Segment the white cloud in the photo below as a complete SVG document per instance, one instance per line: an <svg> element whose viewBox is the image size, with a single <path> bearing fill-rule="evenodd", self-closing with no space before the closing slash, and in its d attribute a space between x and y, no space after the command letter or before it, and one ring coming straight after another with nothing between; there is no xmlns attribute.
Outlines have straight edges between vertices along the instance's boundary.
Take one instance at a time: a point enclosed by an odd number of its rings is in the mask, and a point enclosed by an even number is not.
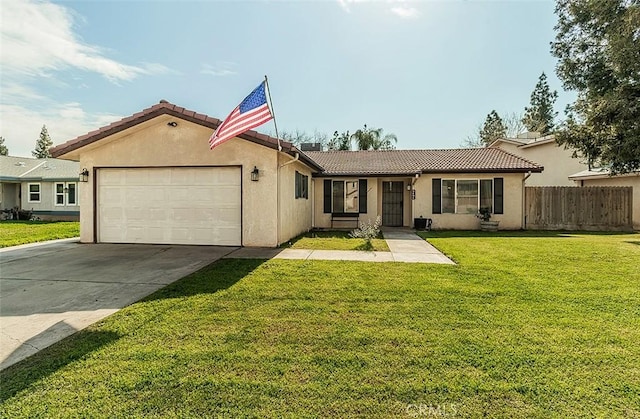
<svg viewBox="0 0 640 419"><path fill-rule="evenodd" d="M79 70L98 74L115 83L132 80L141 75L164 74L174 74L178 73L161 64L143 62L136 65L125 64L107 57L105 51L99 47L83 42L75 32L75 23L82 22L83 18L64 6L44 1L20 0L0 1L0 11L3 20L0 26L0 66L2 73L0 79L0 132L11 155L29 157L40 132L42 125L46 125L53 141L57 145L120 119L119 115L86 111L81 104L74 101L63 103L56 97L51 97L41 91L34 90L35 82L62 89L74 87L79 88L88 88L81 78L66 72L61 78L56 72L67 70Z"/></svg>
<svg viewBox="0 0 640 419"><path fill-rule="evenodd" d="M401 18L407 19L411 19L416 18L420 16L420 11L414 7L412 7L405 5L410 2L406 0L387 0L386 3L392 4L397 4L397 6L391 7L387 10L393 14ZM343 8L346 12L351 13L351 5L358 3L382 3L381 1L369 0L337 0L339 6Z"/></svg>
<svg viewBox="0 0 640 419"><path fill-rule="evenodd" d="M233 75L237 74L236 68L237 64L233 62L222 61L218 61L215 65L203 64L200 73L215 76L226 76Z"/></svg>
<svg viewBox="0 0 640 419"><path fill-rule="evenodd" d="M409 19L411 19L416 18L420 16L420 12L416 8L403 6L399 6L395 7L392 7L390 10L392 13L402 18Z"/></svg>
<svg viewBox="0 0 640 419"><path fill-rule="evenodd" d="M350 5L356 3L361 3L366 1L368 0L337 0L339 5L347 12L351 12L351 10Z"/></svg>
<svg viewBox="0 0 640 419"><path fill-rule="evenodd" d="M72 102L60 104L45 100L42 108L36 109L14 104L0 104L0 113L2 117L0 121L0 133L5 139L5 144L8 148L10 155L15 156L30 157L41 129L42 125L46 125L51 138L56 146L57 145L111 123L119 120L123 116L105 113L89 113L84 110L79 103ZM8 125L6 121L12 122Z"/></svg>
<svg viewBox="0 0 640 419"><path fill-rule="evenodd" d="M37 2L29 0L13 0L1 3L2 13L2 26L0 30L0 63L4 73L37 76L46 75L52 71L74 68L97 73L112 81L122 81L131 80L140 75L162 73L167 71L166 67L156 64L146 64L142 66L128 65L106 57L99 47L83 43L74 32L74 22L79 19L68 9L63 6L46 2Z"/></svg>

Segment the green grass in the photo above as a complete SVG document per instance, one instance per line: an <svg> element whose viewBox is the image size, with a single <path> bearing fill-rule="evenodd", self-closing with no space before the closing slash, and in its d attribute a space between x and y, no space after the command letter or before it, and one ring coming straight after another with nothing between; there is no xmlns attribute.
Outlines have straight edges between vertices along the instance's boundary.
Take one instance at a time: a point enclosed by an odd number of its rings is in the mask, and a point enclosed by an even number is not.
<svg viewBox="0 0 640 419"><path fill-rule="evenodd" d="M431 242L460 263L455 265L270 260L221 260L127 308L101 322L0 373L1 417L536 417L540 418L593 417L640 417L640 236L631 234L481 233L429 233Z"/></svg>
<svg viewBox="0 0 640 419"><path fill-rule="evenodd" d="M350 238L349 232L343 231L311 231L295 238L290 241L290 245L286 244L282 247L288 247L296 249L325 250L354 250L377 251L389 251L387 244L381 235L377 238L371 240L370 245L363 239Z"/></svg>
<svg viewBox="0 0 640 419"><path fill-rule="evenodd" d="M5 247L57 239L79 237L79 222L58 222L36 221L2 221L0 224L0 247Z"/></svg>

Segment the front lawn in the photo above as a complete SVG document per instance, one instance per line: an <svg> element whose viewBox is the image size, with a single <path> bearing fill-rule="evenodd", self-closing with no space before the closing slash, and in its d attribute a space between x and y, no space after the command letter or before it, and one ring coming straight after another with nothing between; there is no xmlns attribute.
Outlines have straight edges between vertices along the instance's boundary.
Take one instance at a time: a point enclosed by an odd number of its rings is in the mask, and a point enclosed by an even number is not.
<svg viewBox="0 0 640 419"><path fill-rule="evenodd" d="M0 221L0 247L5 247L57 239L79 237L79 222L58 222L36 221Z"/></svg>
<svg viewBox="0 0 640 419"><path fill-rule="evenodd" d="M354 250L377 251L390 251L385 241L380 234L379 238L371 239L371 246L363 239L351 238L348 231L311 231L295 238L283 246L295 249L324 250Z"/></svg>
<svg viewBox="0 0 640 419"><path fill-rule="evenodd" d="M430 241L460 265L273 260L221 260L46 350L0 373L0 417L495 417L640 417L640 235L615 235L536 233L431 233Z"/></svg>

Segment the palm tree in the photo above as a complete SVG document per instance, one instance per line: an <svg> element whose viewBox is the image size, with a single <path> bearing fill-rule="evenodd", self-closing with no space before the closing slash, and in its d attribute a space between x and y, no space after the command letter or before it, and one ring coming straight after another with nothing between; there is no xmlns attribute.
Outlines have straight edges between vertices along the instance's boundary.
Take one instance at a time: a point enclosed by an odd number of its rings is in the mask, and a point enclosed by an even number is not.
<svg viewBox="0 0 640 419"><path fill-rule="evenodd" d="M376 150L389 150L395 148L394 143L397 143L397 138L395 134L387 134L383 136L383 129L381 128L374 129L369 127L365 124L363 129L358 129L355 133L351 135L351 140L355 142L358 149L361 150L367 150L371 149Z"/></svg>

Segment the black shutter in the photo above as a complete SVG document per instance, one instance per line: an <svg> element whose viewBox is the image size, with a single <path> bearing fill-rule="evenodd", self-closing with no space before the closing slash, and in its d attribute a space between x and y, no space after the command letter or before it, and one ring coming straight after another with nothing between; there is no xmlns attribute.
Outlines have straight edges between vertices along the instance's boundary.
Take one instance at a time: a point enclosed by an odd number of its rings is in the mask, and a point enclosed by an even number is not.
<svg viewBox="0 0 640 419"><path fill-rule="evenodd" d="M432 181L432 214L441 214L441 178L433 178Z"/></svg>
<svg viewBox="0 0 640 419"><path fill-rule="evenodd" d="M504 214L503 203L503 178L494 178L494 214Z"/></svg>
<svg viewBox="0 0 640 419"><path fill-rule="evenodd" d="M332 211L332 181L330 180L324 180L324 213L331 213Z"/></svg>
<svg viewBox="0 0 640 419"><path fill-rule="evenodd" d="M359 213L367 213L367 179L360 179L359 182Z"/></svg>

